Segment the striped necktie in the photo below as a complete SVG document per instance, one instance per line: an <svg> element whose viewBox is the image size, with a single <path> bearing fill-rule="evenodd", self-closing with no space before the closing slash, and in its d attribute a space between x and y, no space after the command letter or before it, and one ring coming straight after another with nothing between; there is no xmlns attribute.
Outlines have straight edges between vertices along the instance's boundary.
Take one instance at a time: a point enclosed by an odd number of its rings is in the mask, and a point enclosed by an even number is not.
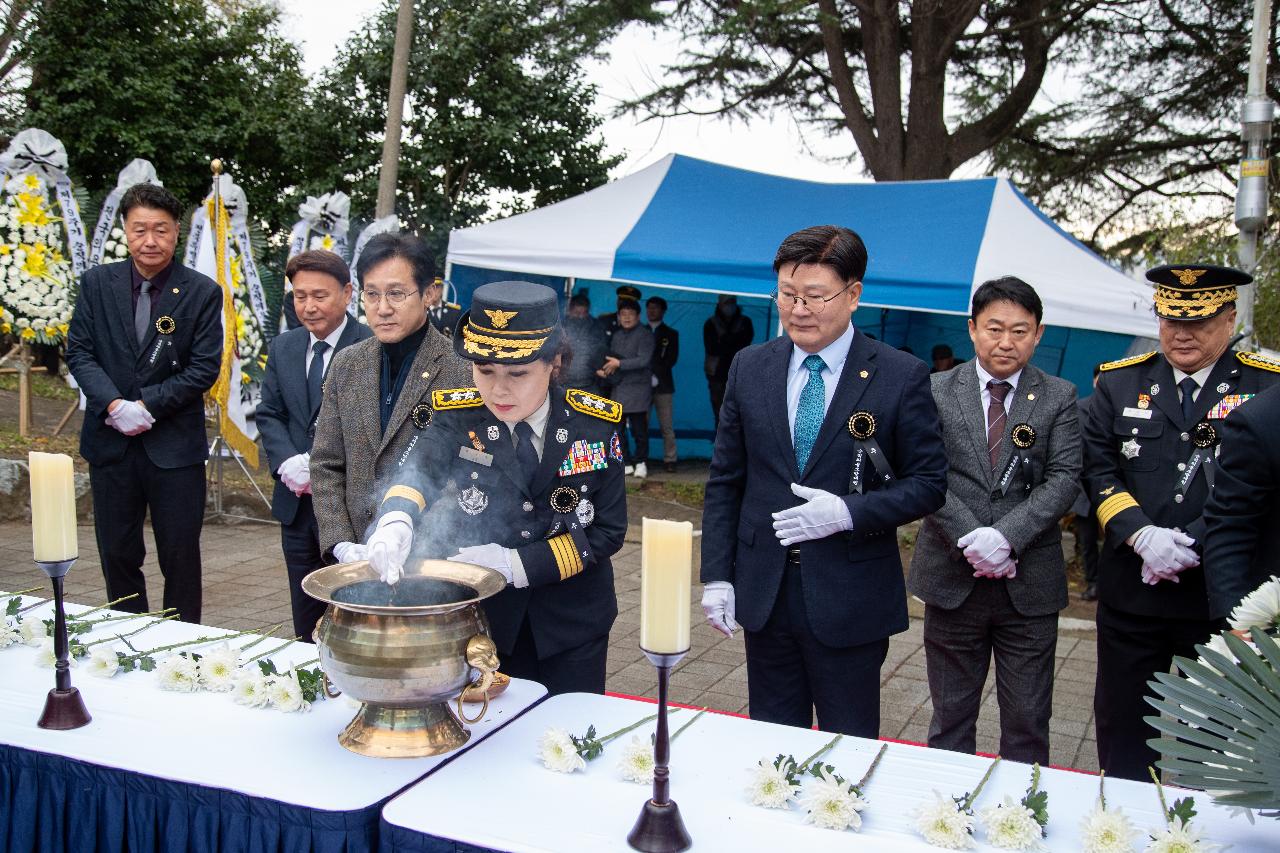
<svg viewBox="0 0 1280 853"><path fill-rule="evenodd" d="M993 379L988 382L987 387L990 393L990 401L987 412L987 446L990 467L993 472L997 465L1000 453L1000 445L1002 441L1007 415L1003 402L1012 386L1007 382Z"/></svg>

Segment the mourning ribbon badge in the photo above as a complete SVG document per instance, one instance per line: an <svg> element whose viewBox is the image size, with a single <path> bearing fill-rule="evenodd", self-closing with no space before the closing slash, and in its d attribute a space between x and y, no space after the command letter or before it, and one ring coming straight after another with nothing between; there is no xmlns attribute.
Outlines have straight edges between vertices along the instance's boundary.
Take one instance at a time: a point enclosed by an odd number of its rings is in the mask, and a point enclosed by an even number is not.
<svg viewBox="0 0 1280 853"><path fill-rule="evenodd" d="M1219 437L1214 426L1207 421L1201 421L1192 429L1192 442L1194 449L1179 476L1175 498L1179 502L1184 498L1198 470L1203 469L1207 484L1212 490L1214 481L1214 469L1212 459Z"/></svg>
<svg viewBox="0 0 1280 853"><path fill-rule="evenodd" d="M1014 450L998 481L998 490L1001 496L1006 496L1017 470L1024 470L1024 489L1030 490L1035 480L1032 458L1027 453L1034 445L1037 437L1034 428L1025 422L1014 425L1011 431L1011 440Z"/></svg>
<svg viewBox="0 0 1280 853"><path fill-rule="evenodd" d="M893 473L886 457L874 437L876 430L876 420L873 414L867 411L861 410L854 412L848 419L847 428L854 441L854 454L850 478L850 492L860 494L875 484L889 483L893 478Z"/></svg>

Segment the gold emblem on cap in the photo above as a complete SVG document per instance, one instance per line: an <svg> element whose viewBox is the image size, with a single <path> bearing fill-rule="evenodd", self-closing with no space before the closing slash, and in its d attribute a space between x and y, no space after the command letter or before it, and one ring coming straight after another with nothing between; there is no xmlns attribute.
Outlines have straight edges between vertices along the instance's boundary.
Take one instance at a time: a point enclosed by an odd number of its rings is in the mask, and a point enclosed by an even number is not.
<svg viewBox="0 0 1280 853"><path fill-rule="evenodd" d="M161 334L166 335L172 334L176 328L176 322L171 316L163 315L156 320L155 325L156 330Z"/></svg>
<svg viewBox="0 0 1280 853"><path fill-rule="evenodd" d="M1197 270L1193 269L1173 269L1169 271L1176 276L1182 285L1187 286L1191 286L1195 285L1199 277L1205 274L1208 270L1202 269Z"/></svg>
<svg viewBox="0 0 1280 853"><path fill-rule="evenodd" d="M484 313L488 316L494 329L505 329L511 319L517 316L518 311L504 311L496 309L484 309Z"/></svg>

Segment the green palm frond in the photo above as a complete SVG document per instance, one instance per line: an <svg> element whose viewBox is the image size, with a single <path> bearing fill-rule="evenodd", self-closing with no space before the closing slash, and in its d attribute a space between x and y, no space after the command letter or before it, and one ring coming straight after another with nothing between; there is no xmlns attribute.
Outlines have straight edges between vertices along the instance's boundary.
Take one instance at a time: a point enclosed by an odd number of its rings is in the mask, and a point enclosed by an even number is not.
<svg viewBox="0 0 1280 853"><path fill-rule="evenodd" d="M1146 721L1164 735L1147 742L1164 756L1157 766L1171 774L1179 785L1209 791L1218 804L1266 810L1280 818L1280 644L1259 628L1252 628L1251 635L1256 651L1240 638L1227 632L1222 636L1235 661L1209 646L1197 645L1201 659L1174 658L1181 675L1158 673L1149 685L1159 698L1148 697L1148 703L1167 716L1146 717Z"/></svg>

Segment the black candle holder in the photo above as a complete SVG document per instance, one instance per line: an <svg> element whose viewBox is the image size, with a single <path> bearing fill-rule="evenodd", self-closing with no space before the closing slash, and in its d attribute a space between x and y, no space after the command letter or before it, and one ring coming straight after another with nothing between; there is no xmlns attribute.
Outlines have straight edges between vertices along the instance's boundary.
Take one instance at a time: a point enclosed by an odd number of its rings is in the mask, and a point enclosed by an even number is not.
<svg viewBox="0 0 1280 853"><path fill-rule="evenodd" d="M679 853L692 847L692 839L683 822L677 804L669 797L669 774L670 742L667 707L670 670L687 654L688 650L672 654L657 653L641 649L657 670L659 687L657 727L654 749L655 766L652 798L645 803L639 816L626 840L633 849L647 853Z"/></svg>
<svg viewBox="0 0 1280 853"><path fill-rule="evenodd" d="M84 704L79 691L71 685L68 641L63 594L63 584L64 578L76 558L58 561L36 561L40 568L53 582L55 605L54 645L56 658L55 671L55 687L48 693L43 711L37 724L40 728L55 730L72 730L88 724L92 719Z"/></svg>

